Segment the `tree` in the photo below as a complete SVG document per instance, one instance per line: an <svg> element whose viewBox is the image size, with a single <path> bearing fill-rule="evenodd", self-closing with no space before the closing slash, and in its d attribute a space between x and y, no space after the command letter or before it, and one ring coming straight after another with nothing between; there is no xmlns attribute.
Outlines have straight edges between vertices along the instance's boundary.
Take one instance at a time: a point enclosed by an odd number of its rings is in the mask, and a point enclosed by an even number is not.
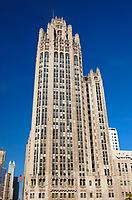
<svg viewBox="0 0 132 200"><path fill-rule="evenodd" d="M132 193L127 193L126 196L125 200L132 200Z"/></svg>

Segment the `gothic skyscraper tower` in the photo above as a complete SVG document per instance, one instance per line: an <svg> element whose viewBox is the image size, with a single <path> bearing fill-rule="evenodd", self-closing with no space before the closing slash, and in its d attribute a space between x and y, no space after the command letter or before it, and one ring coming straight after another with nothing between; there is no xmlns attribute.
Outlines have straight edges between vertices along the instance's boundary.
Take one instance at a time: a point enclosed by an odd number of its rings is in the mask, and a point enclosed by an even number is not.
<svg viewBox="0 0 132 200"><path fill-rule="evenodd" d="M109 199L109 193L112 199L119 199L115 195L116 190L114 187L115 178L113 170L111 151L108 130L108 124L103 86L99 68L95 73L91 70L87 77L83 77L82 58L80 42L78 33L73 36L71 24L67 26L65 21L61 18L54 18L48 25L46 33L41 27L39 34L39 38L37 50L34 89L32 116L32 123L26 151L23 200L36 199L34 200L44 199L48 200L55 199L73 199L77 200L84 199L92 199L100 198L104 200Z"/></svg>
<svg viewBox="0 0 132 200"><path fill-rule="evenodd" d="M75 177L82 177L82 181L85 181L85 163L83 155L84 153L83 132L82 91L82 60L80 43L78 33L73 38L72 31L72 27L66 25L66 23L63 19L55 18L48 25L47 32L40 28L38 46L37 50L36 67L34 89L33 109L32 116L32 125L26 152L25 171L25 183L24 190L25 188L24 198L26 199L31 189L36 193L32 194L36 200L41 195L48 199L52 198L52 196L58 187L58 195L56 191L54 196L64 195L75 198L79 180ZM78 159L80 159L81 169L78 165ZM66 190L65 194L62 194L61 190Z"/></svg>

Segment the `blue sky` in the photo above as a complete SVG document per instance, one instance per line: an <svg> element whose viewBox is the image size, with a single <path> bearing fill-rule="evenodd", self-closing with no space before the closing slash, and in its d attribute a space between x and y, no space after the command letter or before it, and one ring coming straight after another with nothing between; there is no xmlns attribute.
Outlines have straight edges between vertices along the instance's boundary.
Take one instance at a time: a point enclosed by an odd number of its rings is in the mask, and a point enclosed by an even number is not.
<svg viewBox="0 0 132 200"><path fill-rule="evenodd" d="M118 131L119 135L121 149L132 150L132 77L131 79L132 70L132 1L126 0L103 0L80 0L75 1L65 0L48 1L42 0L1 0L0 3L0 123L0 147L4 147L7 152L7 158L6 165L9 160L15 160L16 164L16 175L23 174L24 159L25 153L25 147L28 137L30 129L32 104L33 88L36 50L39 28L42 27L46 30L47 24L51 19L53 15L53 9L55 15L62 17L67 21L67 23L72 25L74 34L78 32L80 36L83 55L84 74L86 75L92 67L95 70L97 66L100 68L104 83L109 123L109 127L116 127Z"/></svg>

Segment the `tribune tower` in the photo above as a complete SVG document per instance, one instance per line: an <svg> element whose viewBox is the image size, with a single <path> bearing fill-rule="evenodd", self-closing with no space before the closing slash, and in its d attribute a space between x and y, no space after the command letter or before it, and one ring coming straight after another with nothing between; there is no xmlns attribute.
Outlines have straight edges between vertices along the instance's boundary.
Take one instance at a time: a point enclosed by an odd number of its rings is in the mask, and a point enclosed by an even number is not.
<svg viewBox="0 0 132 200"><path fill-rule="evenodd" d="M73 199L77 200L84 199L94 199L99 198L104 200L111 199L118 199L115 193L115 181L113 169L111 151L108 130L108 124L103 85L99 69L97 69L95 73L91 70L88 76L84 77L83 74L81 49L79 36L77 33L73 36L71 24L67 26L65 21L61 18L55 17L48 25L46 33L41 27L39 37L37 50L35 76L32 116L32 123L26 151L23 200L36 199L34 200L44 199L48 200L55 199Z"/></svg>

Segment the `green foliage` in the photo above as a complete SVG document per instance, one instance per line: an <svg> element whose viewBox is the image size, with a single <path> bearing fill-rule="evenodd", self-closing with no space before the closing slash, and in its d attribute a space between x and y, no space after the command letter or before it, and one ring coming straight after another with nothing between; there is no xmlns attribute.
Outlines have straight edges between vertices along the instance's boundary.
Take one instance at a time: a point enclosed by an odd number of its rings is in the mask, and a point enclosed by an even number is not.
<svg viewBox="0 0 132 200"><path fill-rule="evenodd" d="M125 200L132 200L132 193L127 193L126 196Z"/></svg>

